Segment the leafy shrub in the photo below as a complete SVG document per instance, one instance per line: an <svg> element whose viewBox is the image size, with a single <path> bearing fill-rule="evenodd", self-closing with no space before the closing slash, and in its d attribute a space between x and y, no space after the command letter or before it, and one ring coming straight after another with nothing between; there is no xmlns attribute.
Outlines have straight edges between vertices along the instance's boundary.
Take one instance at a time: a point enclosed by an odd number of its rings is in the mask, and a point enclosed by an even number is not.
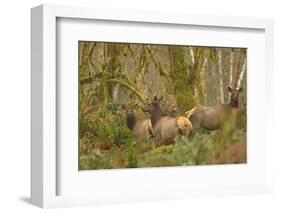
<svg viewBox="0 0 281 213"><path fill-rule="evenodd" d="M186 138L177 138L175 142L174 151L173 153L175 162L178 165L190 165L207 164L208 160L208 148L206 143L207 143L202 136L202 135L197 134L193 139L194 140L190 141Z"/></svg>

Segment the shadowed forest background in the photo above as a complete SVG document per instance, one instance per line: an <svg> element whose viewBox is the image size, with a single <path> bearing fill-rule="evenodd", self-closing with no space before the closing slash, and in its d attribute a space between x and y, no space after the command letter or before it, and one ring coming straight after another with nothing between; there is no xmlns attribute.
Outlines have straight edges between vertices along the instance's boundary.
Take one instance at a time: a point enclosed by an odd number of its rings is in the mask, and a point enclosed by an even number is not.
<svg viewBox="0 0 281 213"><path fill-rule="evenodd" d="M79 42L79 56L80 98L79 102L80 114L79 134L80 138L79 145L80 158L79 165L81 170L98 169L127 168L194 165L204 165L229 162L221 162L217 161L221 153L234 144L246 141L246 94L247 50L242 48L221 48L163 45L91 42ZM243 88L243 92L239 93L239 107L243 110L235 125L226 125L223 130L207 130L201 129L193 138L175 138L173 144L156 147L154 143L154 137L141 140L135 140L131 130L126 126L126 113L124 108L129 107L133 109L137 118L150 118L149 114L141 110L149 104L155 95L164 96L161 105L163 113L172 117L183 116L186 112L196 106L210 106L230 102L230 94L226 87Z"/></svg>

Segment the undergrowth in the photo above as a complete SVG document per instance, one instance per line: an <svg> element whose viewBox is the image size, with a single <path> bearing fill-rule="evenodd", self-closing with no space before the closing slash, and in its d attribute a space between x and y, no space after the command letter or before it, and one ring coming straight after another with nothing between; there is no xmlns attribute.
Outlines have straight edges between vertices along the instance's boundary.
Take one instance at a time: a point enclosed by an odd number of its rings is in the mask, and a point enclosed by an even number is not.
<svg viewBox="0 0 281 213"><path fill-rule="evenodd" d="M122 104L109 105L104 110L100 110L80 117L80 139L79 143L80 165L80 170L105 169L130 168L152 167L175 166L206 165L211 165L215 155L220 152L230 145L242 141L246 141L246 114L238 121L236 127L231 123L225 125L224 129L211 131L202 130L195 134L194 138L185 138L179 137L175 138L174 143L169 145L155 147L154 138L146 139L139 141L134 140L131 130L126 127L125 122L125 116L122 109Z"/></svg>

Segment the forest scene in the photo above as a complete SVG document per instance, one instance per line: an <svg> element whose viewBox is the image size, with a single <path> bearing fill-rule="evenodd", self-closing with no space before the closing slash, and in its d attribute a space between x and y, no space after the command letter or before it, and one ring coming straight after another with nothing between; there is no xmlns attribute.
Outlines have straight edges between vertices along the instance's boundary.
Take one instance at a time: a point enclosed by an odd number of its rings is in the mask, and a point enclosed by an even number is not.
<svg viewBox="0 0 281 213"><path fill-rule="evenodd" d="M202 165L234 164L247 162L247 78L247 48L185 46L177 45L140 44L79 41L79 170L130 168L159 167Z"/></svg>

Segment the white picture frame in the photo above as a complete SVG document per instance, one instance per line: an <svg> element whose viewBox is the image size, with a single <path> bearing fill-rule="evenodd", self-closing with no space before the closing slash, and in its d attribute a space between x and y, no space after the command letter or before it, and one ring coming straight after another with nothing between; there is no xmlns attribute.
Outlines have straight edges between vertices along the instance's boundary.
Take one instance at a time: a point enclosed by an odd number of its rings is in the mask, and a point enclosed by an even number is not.
<svg viewBox="0 0 281 213"><path fill-rule="evenodd" d="M261 30L264 34L265 48L264 67L261 73L267 78L263 79L266 87L259 89L264 94L265 102L261 108L273 103L273 96L270 92L273 88L273 21L269 19L246 18L236 17L222 17L198 15L157 13L145 11L127 11L108 9L66 6L42 5L31 9L31 28L32 80L32 96L31 110L32 114L31 123L32 138L31 145L31 199L32 203L43 208L69 206L98 204L101 203L134 202L150 200L180 199L190 197L217 195L249 194L271 192L271 175L269 155L264 152L264 164L257 174L264 173L264 178L259 179L253 184L238 182L231 185L225 184L207 187L195 182L193 188L183 186L182 188L172 184L167 184L165 190L158 190L162 183L148 191L146 189L141 193L130 191L113 192L109 194L90 195L81 193L78 195L58 195L58 190L60 167L58 164L59 155L57 143L57 120L58 114L57 107L57 90L59 82L57 78L57 30L59 18L70 19L110 21L118 21L120 27L123 22L142 23L151 23L157 26L167 25L171 27L173 26L197 26L211 28L224 28L231 31L233 29L246 29ZM274 131L267 123L266 130L262 133L266 142L272 140L270 132ZM126 169L121 172L125 179L140 174L136 169L126 175ZM270 150L270 143L263 143L260 148ZM268 122L272 119L269 112L265 118ZM198 171L191 170L189 174L199 175ZM184 175L184 170L178 170L177 173ZM235 167L229 167L227 171L232 172ZM168 170L170 168L165 168L165 175ZM143 174L148 172L142 170ZM149 169L150 173L154 169ZM161 173L163 171L156 169ZM119 193L123 193L121 197Z"/></svg>

